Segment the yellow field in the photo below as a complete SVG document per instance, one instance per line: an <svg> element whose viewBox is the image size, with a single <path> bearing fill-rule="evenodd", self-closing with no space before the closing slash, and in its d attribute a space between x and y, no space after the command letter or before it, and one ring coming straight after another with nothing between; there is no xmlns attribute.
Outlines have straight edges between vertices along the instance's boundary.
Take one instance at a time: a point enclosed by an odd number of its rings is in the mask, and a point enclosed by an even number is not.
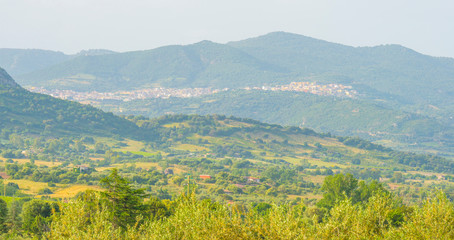
<svg viewBox="0 0 454 240"><path fill-rule="evenodd" d="M144 148L144 143L142 142L131 140L127 140L126 144L128 145L128 146L120 148L121 151L131 151L129 152L136 151L140 151L140 149Z"/></svg>
<svg viewBox="0 0 454 240"><path fill-rule="evenodd" d="M308 194L304 195L288 195L288 198L292 200L297 198L298 197L302 199L315 199L319 200L323 198L323 196L321 195Z"/></svg>
<svg viewBox="0 0 454 240"><path fill-rule="evenodd" d="M319 175L315 176L310 176L304 177L306 181L307 180L314 183L318 183L322 184L325 178L325 176Z"/></svg>
<svg viewBox="0 0 454 240"><path fill-rule="evenodd" d="M186 170L179 168L171 167L169 167L173 169L174 173L175 174L179 174L187 172Z"/></svg>
<svg viewBox="0 0 454 240"><path fill-rule="evenodd" d="M181 144L171 148L178 150L184 150L193 152L202 151L211 151L207 148L202 146L200 146L189 144Z"/></svg>
<svg viewBox="0 0 454 240"><path fill-rule="evenodd" d="M98 167L94 169L98 172L101 172L107 170L109 170L117 167L113 166L110 166L108 167Z"/></svg>
<svg viewBox="0 0 454 240"><path fill-rule="evenodd" d="M220 141L219 138L217 138L210 136L201 136L197 134L196 133L193 137L189 137L189 139L201 139L206 140L210 143L216 143Z"/></svg>
<svg viewBox="0 0 454 240"><path fill-rule="evenodd" d="M278 157L278 159L282 159L288 162L296 165L300 164L300 163L302 159L300 158L285 157L287 156L283 157Z"/></svg>
<svg viewBox="0 0 454 240"><path fill-rule="evenodd" d="M249 161L255 164L258 163L266 165L270 165L273 163L265 162L260 160L250 159L246 159Z"/></svg>
<svg viewBox="0 0 454 240"><path fill-rule="evenodd" d="M417 171L407 171L407 173L414 174L420 174L426 176L432 176L434 175L438 177L436 178L443 178L445 176L452 176L452 174L442 174L429 172Z"/></svg>
<svg viewBox="0 0 454 240"><path fill-rule="evenodd" d="M249 127L253 126L253 124L241 122L236 121L232 120L226 120L228 121L223 120L225 121L218 121L221 123L225 125L225 126L232 127Z"/></svg>
<svg viewBox="0 0 454 240"><path fill-rule="evenodd" d="M175 123L167 124L163 125L163 127L170 128L175 127L179 128L184 127L189 127L189 124L185 122L181 123Z"/></svg>
<svg viewBox="0 0 454 240"><path fill-rule="evenodd" d="M137 162L132 165L135 165L137 167L139 167L143 169L149 169L153 167L156 167L158 170L162 168L157 164L159 163L147 162ZM127 165L131 165L133 164L129 164Z"/></svg>
<svg viewBox="0 0 454 240"><path fill-rule="evenodd" d="M56 190L54 193L49 195L52 198L71 198L78 194L79 192L83 192L87 190L101 190L101 188L97 186L79 185L73 185L66 188Z"/></svg>
<svg viewBox="0 0 454 240"><path fill-rule="evenodd" d="M336 163L320 161L321 160L309 159L308 158L308 162L313 165L316 165L320 167L334 167L336 166L341 168L345 168L347 166L345 165Z"/></svg>
<svg viewBox="0 0 454 240"><path fill-rule="evenodd" d="M51 167L58 166L62 164L61 162L50 162L38 160L35 160L35 165L40 166L44 166ZM30 161L30 159L13 159L14 162L17 162L21 164L29 163ZM1 157L0 158L0 159L4 161L3 164L5 163L6 159Z"/></svg>
<svg viewBox="0 0 454 240"><path fill-rule="evenodd" d="M29 181L31 180L5 180L5 182L12 182L18 184L19 187L21 191L27 194L37 195L38 191L44 188L48 188L48 183Z"/></svg>
<svg viewBox="0 0 454 240"><path fill-rule="evenodd" d="M132 165L132 163L125 163L123 164L113 164L109 166L105 167L99 167L94 169L99 172L100 172L113 169L115 168L119 169L120 168L124 168ZM141 167L142 166L138 166L137 163L135 163L133 164L137 167ZM153 164L152 162L151 164Z"/></svg>
<svg viewBox="0 0 454 240"><path fill-rule="evenodd" d="M113 169L114 168L118 168L127 167L133 165L136 167L139 167L145 169L149 169L153 167L154 167L159 171L163 171L162 167L159 166L158 163L148 162L135 162L137 163L118 164L114 164L110 166L106 167L99 167L95 169L96 171L100 172ZM169 168L173 169L174 173L174 174L178 174L187 172L187 170L169 165Z"/></svg>

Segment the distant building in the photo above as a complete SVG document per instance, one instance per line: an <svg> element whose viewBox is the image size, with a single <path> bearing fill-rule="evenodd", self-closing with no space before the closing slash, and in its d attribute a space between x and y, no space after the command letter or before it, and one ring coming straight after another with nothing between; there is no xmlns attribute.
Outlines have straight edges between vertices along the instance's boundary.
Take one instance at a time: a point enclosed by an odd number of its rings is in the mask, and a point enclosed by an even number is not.
<svg viewBox="0 0 454 240"><path fill-rule="evenodd" d="M79 172L84 172L86 173L92 170L91 169L89 166L85 165L76 165L75 168L75 170Z"/></svg>
<svg viewBox="0 0 454 240"><path fill-rule="evenodd" d="M209 175L200 175L199 178L203 179L203 180L207 179L211 179L213 178Z"/></svg>
<svg viewBox="0 0 454 240"><path fill-rule="evenodd" d="M260 179L259 178L251 177L247 177L247 181L250 182L260 183Z"/></svg>
<svg viewBox="0 0 454 240"><path fill-rule="evenodd" d="M7 179L10 177L5 173L7 172L0 172L0 179Z"/></svg>

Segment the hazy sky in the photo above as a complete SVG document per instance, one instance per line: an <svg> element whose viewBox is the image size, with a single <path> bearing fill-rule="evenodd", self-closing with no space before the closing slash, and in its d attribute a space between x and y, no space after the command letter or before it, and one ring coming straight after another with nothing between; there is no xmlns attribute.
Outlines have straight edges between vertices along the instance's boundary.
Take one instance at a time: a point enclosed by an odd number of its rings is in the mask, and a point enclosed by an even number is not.
<svg viewBox="0 0 454 240"><path fill-rule="evenodd" d="M90 0L0 0L0 48L36 48L62 51L66 53L74 53L84 49L94 49L101 48L122 51L149 49L172 44L188 44L206 40L222 43L254 37L275 31L286 31L353 46L368 46L384 44L400 44L429 55L454 57L454 1L446 0L383 0L377 1L363 0L228 0Z"/></svg>

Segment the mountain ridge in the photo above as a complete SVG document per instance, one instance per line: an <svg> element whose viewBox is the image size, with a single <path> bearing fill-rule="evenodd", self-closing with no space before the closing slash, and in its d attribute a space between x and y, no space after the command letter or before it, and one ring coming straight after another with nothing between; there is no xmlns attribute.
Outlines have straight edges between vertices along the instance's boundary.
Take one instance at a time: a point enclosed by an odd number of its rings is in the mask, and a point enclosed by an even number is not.
<svg viewBox="0 0 454 240"><path fill-rule="evenodd" d="M411 49L396 44L367 47L353 47L295 34L282 32L275 32L254 38L222 44L204 41L188 45L170 45L149 50L110 54L98 56L80 56L51 67L18 76L18 80L22 85L85 91L89 89L100 91L127 90L154 87L198 87L229 88L268 84L286 84L304 79L313 79L320 82L342 82L348 85L364 85L376 90L364 93L378 99L384 96L374 94L382 92L399 96L402 100L417 104L427 102L424 98L443 102L447 98L452 97L449 93L453 90L450 84L454 77L454 59L433 57L419 53ZM427 83L426 79L431 79L431 84Z"/></svg>

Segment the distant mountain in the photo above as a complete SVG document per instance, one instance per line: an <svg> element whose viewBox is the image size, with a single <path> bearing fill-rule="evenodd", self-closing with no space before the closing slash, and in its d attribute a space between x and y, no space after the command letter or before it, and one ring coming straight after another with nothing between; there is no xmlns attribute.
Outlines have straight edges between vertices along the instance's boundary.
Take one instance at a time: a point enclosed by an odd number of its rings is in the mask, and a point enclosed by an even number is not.
<svg viewBox="0 0 454 240"><path fill-rule="evenodd" d="M316 81L322 83L339 83L353 86L362 93L362 98L379 99L395 104L422 107L433 105L439 108L452 107L454 88L451 84L454 80L454 59L427 56L398 45L388 45L373 47L352 47L285 32L276 32L262 36L241 41L219 44L207 41L185 46L167 46L151 50L122 53L113 53L101 55L83 54L70 60L18 76L19 83L25 86L40 86L57 89L112 91L158 87L196 87L231 88L289 83L293 81Z"/></svg>
<svg viewBox="0 0 454 240"><path fill-rule="evenodd" d="M75 56L93 56L104 55L116 53L116 52L110 50L102 49L91 49L87 50L83 50L76 54Z"/></svg>
<svg viewBox="0 0 454 240"><path fill-rule="evenodd" d="M95 49L83 50L76 54L72 55L68 55L61 52L47 50L33 49L14 49L0 48L0 66L4 67L11 75L16 76L25 74L55 65L74 58L78 56L93 56L111 54L116 52L108 50L102 49Z"/></svg>
<svg viewBox="0 0 454 240"><path fill-rule="evenodd" d="M11 74L14 76L24 74L41 69L57 64L70 59L72 56L60 52L44 50L34 49L10 49L0 48L0 65L4 68Z"/></svg>
<svg viewBox="0 0 454 240"><path fill-rule="evenodd" d="M169 46L146 51L141 51L95 56L80 56L66 62L18 77L21 83L26 86L43 86L48 88L61 89L109 91L118 90L140 89L160 86L167 87L239 87L247 85L258 85L273 82L278 76L282 75L282 69L256 59L237 49L226 45L204 41L196 44L184 46Z"/></svg>
<svg viewBox="0 0 454 240"><path fill-rule="evenodd" d="M387 100L394 100L393 95L400 103L445 104L453 103L454 98L454 59L448 58L437 58L421 54L407 48L397 45L388 45L373 47L360 47L356 48L327 42L299 35L281 32L276 32L259 37L236 42L232 42L228 44L245 52L265 62L284 67L300 76L311 76L315 80L321 82L336 82L355 86L374 98L392 98Z"/></svg>
<svg viewBox="0 0 454 240"><path fill-rule="evenodd" d="M52 136L52 137L61 136L93 135L104 136L124 135L136 138L142 136L146 133L140 129L132 122L116 116L111 113L106 113L91 106L58 99L45 95L28 92L15 83L13 79L4 70L0 68L0 131L4 131Z"/></svg>

